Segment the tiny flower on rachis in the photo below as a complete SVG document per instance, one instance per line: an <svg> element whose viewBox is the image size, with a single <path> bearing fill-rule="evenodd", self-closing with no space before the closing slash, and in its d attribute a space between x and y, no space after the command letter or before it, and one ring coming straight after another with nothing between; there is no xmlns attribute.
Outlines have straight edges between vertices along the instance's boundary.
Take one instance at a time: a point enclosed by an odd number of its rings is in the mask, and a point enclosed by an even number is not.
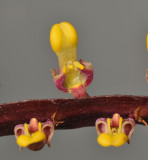
<svg viewBox="0 0 148 160"><path fill-rule="evenodd" d="M72 93L74 97L78 98L81 97L85 97L86 95L86 88L91 82L93 78L93 71L92 64L88 62L86 62L82 60L78 61L77 58L77 48L78 38L77 33L75 29L70 23L66 22L62 22L59 24L55 24L51 29L50 36L50 40L51 46L53 50L56 54L58 58L59 64L59 68L58 73L57 75L54 69L50 70L52 71L53 79L55 84L58 89L64 92Z"/></svg>
<svg viewBox="0 0 148 160"><path fill-rule="evenodd" d="M45 123L38 122L36 118L32 118L30 121L29 126L27 123L23 124L18 124L20 125L15 126L14 131L16 139L17 144L20 146L20 150L22 150L23 147L26 147L30 149L31 150L36 151L42 149L46 143L50 146L50 142L52 138L54 130L54 126L52 122L51 121L43 122Z"/></svg>
<svg viewBox="0 0 148 160"><path fill-rule="evenodd" d="M127 142L129 143L134 130L135 124L135 123L134 119L130 118L124 119L122 119L118 113L115 113L112 118L113 119L107 118L100 118L96 120L96 129L98 136L97 140L100 145L104 147L112 146L117 147L118 147L126 143Z"/></svg>

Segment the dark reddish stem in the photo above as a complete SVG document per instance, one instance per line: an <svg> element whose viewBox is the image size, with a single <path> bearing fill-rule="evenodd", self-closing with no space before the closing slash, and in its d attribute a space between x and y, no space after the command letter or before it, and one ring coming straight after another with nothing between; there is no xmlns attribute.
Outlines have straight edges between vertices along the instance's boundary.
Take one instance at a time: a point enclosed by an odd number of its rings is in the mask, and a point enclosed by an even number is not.
<svg viewBox="0 0 148 160"><path fill-rule="evenodd" d="M56 125L56 129L70 129L74 128L90 126L94 126L96 119L103 117L105 118L109 117L111 118L114 113L118 113L124 118L131 117L137 119L135 120L140 120L140 118L143 120L148 121L148 97L138 96L133 96L116 95L112 96L91 97L76 99L55 99L35 100L31 100L13 103L0 104L0 136L10 135L13 134L13 130L15 125L27 122L28 124L31 118L36 118L42 122L49 120L54 121Z"/></svg>

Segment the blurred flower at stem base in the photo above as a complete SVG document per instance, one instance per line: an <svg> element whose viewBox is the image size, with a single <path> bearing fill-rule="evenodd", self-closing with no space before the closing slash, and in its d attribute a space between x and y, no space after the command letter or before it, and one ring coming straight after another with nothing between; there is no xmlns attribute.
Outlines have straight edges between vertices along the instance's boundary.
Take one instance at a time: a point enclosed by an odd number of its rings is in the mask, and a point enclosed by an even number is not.
<svg viewBox="0 0 148 160"><path fill-rule="evenodd" d="M50 144L54 131L54 126L52 122L51 121L43 122L45 123L38 122L36 118L32 118L30 121L29 125L25 123L26 124L20 124L15 126L14 131L16 139L17 144L20 146L20 150L22 150L24 146L31 150L36 151L42 149L46 143L50 146Z"/></svg>
<svg viewBox="0 0 148 160"><path fill-rule="evenodd" d="M50 42L53 50L56 54L58 58L59 64L59 66L58 75L54 69L51 70L52 72L54 82L57 88L61 91L65 92L72 93L75 98L86 97L87 95L86 91L86 87L92 82L93 78L93 71L92 64L88 62L82 60L78 61L77 58L77 45L78 39L77 34L75 29L70 23L66 22L61 22L60 24L56 24L51 28L50 37Z"/></svg>
<svg viewBox="0 0 148 160"><path fill-rule="evenodd" d="M100 145L104 147L112 146L117 147L118 147L126 143L127 142L129 143L134 130L135 124L135 123L134 119L130 118L124 119L122 119L118 113L115 113L112 118L113 119L107 118L100 118L96 120L96 129L98 136L97 140Z"/></svg>

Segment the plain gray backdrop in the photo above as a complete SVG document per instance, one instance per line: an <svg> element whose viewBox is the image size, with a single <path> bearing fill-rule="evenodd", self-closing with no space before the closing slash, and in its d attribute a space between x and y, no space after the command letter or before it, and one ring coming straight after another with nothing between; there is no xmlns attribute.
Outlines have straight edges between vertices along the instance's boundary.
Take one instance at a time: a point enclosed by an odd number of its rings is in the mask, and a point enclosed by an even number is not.
<svg viewBox="0 0 148 160"><path fill-rule="evenodd" d="M146 50L146 37L148 30L148 0L0 0L0 81L1 85L0 92L0 103L11 102L33 99L62 98L72 98L72 96L61 92L56 89L52 80L52 76L50 70L52 68L58 69L58 60L49 43L49 33L51 28L55 23L59 23L63 21L68 21L76 28L78 35L78 58L92 62L94 70L94 80L87 89L88 93L92 96L117 94L136 95L148 95L148 85L145 79L145 71L148 67L148 54ZM64 160L89 160L108 159L112 160L119 159L121 160L130 159L138 160L148 156L148 129L144 126L137 125L131 141L131 145L126 144L119 148L103 148L98 145L96 140L97 135L94 127L83 128L71 130L56 130L51 143L51 149L46 146L39 152L32 152L27 149L20 152L13 136L0 137L0 159L5 160L9 159L22 160L30 159L41 160L39 159Z"/></svg>

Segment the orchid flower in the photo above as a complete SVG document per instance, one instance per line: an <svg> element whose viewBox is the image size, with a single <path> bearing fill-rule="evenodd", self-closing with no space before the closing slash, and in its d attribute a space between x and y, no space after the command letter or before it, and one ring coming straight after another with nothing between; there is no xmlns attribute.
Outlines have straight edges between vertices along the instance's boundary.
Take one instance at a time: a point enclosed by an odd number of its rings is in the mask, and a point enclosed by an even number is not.
<svg viewBox="0 0 148 160"><path fill-rule="evenodd" d="M108 118L100 118L96 120L96 129L98 136L97 140L100 145L104 147L112 146L117 147L121 146L122 145L127 142L129 143L134 130L135 124L135 123L134 119L130 118L126 119L122 119L119 114L118 115L117 113L113 115L112 119Z"/></svg>
<svg viewBox="0 0 148 160"><path fill-rule="evenodd" d="M17 143L20 147L20 149L21 151L23 147L26 147L30 149L35 151L38 150L42 149L46 143L50 146L50 142L53 135L54 130L54 126L52 122L48 121L44 123L38 122L36 118L32 118L29 124L29 126L27 123L23 124L18 124L20 125L15 126L14 131Z"/></svg>
<svg viewBox="0 0 148 160"><path fill-rule="evenodd" d="M51 29L50 36L50 40L51 46L53 50L56 54L58 58L59 64L59 68L58 73L57 75L54 69L50 70L52 71L53 79L55 84L58 89L64 92L72 93L74 97L78 98L81 97L86 97L87 95L86 91L86 87L90 84L93 78L93 71L92 64L88 62L86 62L82 60L78 61L77 58L77 49L78 37L75 29L70 23L66 22L61 22L63 23L53 25Z"/></svg>

